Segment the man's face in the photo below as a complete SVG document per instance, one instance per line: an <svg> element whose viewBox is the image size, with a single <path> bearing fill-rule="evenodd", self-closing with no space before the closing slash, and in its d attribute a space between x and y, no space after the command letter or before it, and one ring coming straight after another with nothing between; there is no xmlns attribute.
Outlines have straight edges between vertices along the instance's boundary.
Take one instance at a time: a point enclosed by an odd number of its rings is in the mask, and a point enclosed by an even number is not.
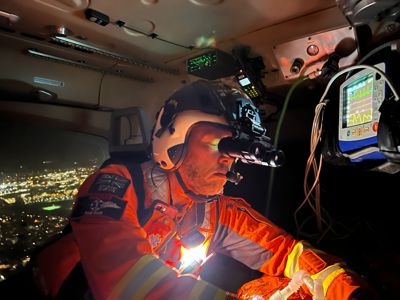
<svg viewBox="0 0 400 300"><path fill-rule="evenodd" d="M213 195L222 193L226 180L226 174L229 170L234 160L234 159L221 154L218 150L218 144L221 139L233 135L229 130L210 124L197 124L191 131L189 138L186 156L182 164L179 169L181 175L187 187L197 194L208 195Z"/></svg>

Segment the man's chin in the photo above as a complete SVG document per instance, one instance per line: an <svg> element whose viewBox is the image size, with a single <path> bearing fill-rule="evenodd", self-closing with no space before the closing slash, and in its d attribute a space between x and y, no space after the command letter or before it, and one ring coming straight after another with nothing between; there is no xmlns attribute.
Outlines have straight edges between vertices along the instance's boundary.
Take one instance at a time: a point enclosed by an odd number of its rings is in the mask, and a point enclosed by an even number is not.
<svg viewBox="0 0 400 300"><path fill-rule="evenodd" d="M223 190L226 180L225 180L224 184L220 185L222 184L215 185L211 187L206 187L208 188L203 187L199 192L200 194L208 196L222 194L223 192Z"/></svg>

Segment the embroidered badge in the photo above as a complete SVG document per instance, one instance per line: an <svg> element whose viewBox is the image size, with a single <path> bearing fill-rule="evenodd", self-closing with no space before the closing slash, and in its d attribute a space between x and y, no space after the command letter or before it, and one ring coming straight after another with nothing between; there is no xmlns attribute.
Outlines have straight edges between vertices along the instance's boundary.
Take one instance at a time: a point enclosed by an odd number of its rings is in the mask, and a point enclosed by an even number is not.
<svg viewBox="0 0 400 300"><path fill-rule="evenodd" d="M85 215L92 215L107 216L117 220L121 218L126 206L127 201L122 200L114 197L110 199L103 199L92 197L82 197L77 199L77 202L72 213L71 218L79 218Z"/></svg>
<svg viewBox="0 0 400 300"><path fill-rule="evenodd" d="M115 195L119 197L123 197L130 183L130 180L122 176L116 174L108 173L103 173L98 175L91 187L89 191L91 193L110 193Z"/></svg>
<svg viewBox="0 0 400 300"><path fill-rule="evenodd" d="M154 249L161 241L161 236L158 234L151 234L149 237L150 244L151 244Z"/></svg>

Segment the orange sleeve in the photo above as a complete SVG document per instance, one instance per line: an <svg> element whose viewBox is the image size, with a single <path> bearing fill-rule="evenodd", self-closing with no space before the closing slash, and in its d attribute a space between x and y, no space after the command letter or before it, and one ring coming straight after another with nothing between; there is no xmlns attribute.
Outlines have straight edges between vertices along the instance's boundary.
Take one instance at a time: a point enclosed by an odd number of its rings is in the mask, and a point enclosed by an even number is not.
<svg viewBox="0 0 400 300"><path fill-rule="evenodd" d="M243 199L235 198L221 197L219 205L219 215L215 234L212 245L215 251L231 257L241 262L251 268L272 276L278 276L283 274L286 263L286 259L293 248L296 242L290 235L280 228L275 225L263 216L253 209Z"/></svg>
<svg viewBox="0 0 400 300"><path fill-rule="evenodd" d="M137 203L136 194L127 169L119 165L109 165L89 177L83 184L78 193L71 217L71 222L73 233L79 248L83 267L91 289L95 299L106 299L113 287L127 271L142 255L152 252L151 247L146 238L146 233L140 226L136 213Z"/></svg>
<svg viewBox="0 0 400 300"><path fill-rule="evenodd" d="M359 277L346 268L344 263L338 258L312 247L304 242L296 240L289 234L275 225L256 211L243 199L237 198L222 197L219 207L219 220L212 246L215 251L229 256L243 263L249 267L260 271L265 274L260 278L245 284L239 291L239 296L261 295L268 298L278 289L282 289L290 280L295 272L301 269L316 278L323 280L327 300L345 300L350 299L350 295L363 284ZM311 296L307 288L303 285L302 297Z"/></svg>
<svg viewBox="0 0 400 300"><path fill-rule="evenodd" d="M176 299L175 296L185 299L195 295L212 295L212 299L226 299L225 292L202 281L185 276L181 277L172 269L155 256L149 243L144 229L140 226L136 211L138 205L136 195L129 171L122 165L109 165L88 178L81 187L71 215L71 223L74 235L80 252L82 264L92 293L95 299L99 300L108 299ZM176 295L178 290L181 295Z"/></svg>

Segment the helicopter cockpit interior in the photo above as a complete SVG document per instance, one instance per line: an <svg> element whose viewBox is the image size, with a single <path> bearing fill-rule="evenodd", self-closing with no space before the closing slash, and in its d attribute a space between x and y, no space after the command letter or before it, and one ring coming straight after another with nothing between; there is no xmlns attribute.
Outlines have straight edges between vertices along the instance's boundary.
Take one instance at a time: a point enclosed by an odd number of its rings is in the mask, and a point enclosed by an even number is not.
<svg viewBox="0 0 400 300"><path fill-rule="evenodd" d="M252 120L256 137L258 121L267 128L268 142L261 142L249 134L244 147L233 143L231 151L239 161L240 183L234 179L225 186L225 193L244 198L259 212L299 239L306 239L319 248L343 258L349 266L367 280L383 299L397 299L400 291L400 251L396 237L399 229L397 207L400 178L400 3L395 0L245 0L117 0L1 0L0 6L0 299L17 299L30 296L39 300L30 276L33 253L65 228L78 189L82 182L111 155L134 156L141 161L147 157L150 135L157 111L170 94L186 84L201 79L229 84L244 92L260 112L261 120ZM233 292L246 281L259 277L260 273L222 255L216 255L203 267L202 278Z"/></svg>

